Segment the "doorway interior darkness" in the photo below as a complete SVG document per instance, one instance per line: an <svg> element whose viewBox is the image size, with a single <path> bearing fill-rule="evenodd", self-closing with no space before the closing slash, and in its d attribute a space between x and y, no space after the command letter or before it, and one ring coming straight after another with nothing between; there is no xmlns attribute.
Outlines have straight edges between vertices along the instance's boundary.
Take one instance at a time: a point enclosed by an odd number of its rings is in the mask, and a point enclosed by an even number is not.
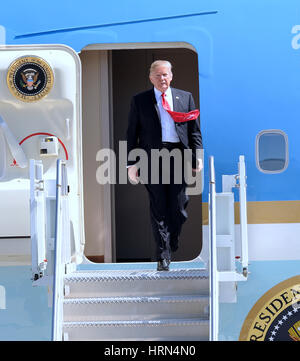
<svg viewBox="0 0 300 361"><path fill-rule="evenodd" d="M150 64L155 60L160 59L170 60L173 67L173 77L172 86L192 92L195 100L196 107L199 108L198 60L195 52L189 49L179 48L170 48L166 49L151 49L111 50L111 70L112 80L113 140L115 153L118 157L119 141L126 140L127 120L131 98L135 94L152 87L148 77ZM114 186L114 228L114 241L116 262L124 262L155 261L155 244L151 230L148 195L143 185L133 185L129 184L118 184ZM201 195L191 196L187 208L188 219L184 225L180 239L179 249L172 258L176 261L192 260L199 255L202 245L202 210Z"/></svg>

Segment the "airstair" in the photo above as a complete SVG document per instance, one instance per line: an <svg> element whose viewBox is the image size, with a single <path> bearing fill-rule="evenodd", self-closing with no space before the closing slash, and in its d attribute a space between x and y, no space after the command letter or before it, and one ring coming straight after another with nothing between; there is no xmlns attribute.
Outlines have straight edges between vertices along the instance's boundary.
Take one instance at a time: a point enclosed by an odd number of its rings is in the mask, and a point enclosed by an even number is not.
<svg viewBox="0 0 300 361"><path fill-rule="evenodd" d="M76 248L72 244L69 223L68 186L67 167L65 162L58 160L57 165L56 193L54 198L53 193L53 182L46 183L52 190L47 192L47 185L42 189L39 184L44 184L41 175L43 171L39 162L31 161L31 184L37 191L32 193L31 205L40 204L44 191L51 196L51 200L55 199L55 229L52 251L52 256L47 255L47 243L44 230L34 226L42 223L36 205L32 211L33 248L33 286L48 284L53 290L53 340L75 341L80 340L106 340L191 341L218 340L219 302L236 302L237 294L237 281L246 281L248 269L247 248L244 244L247 239L240 237L242 241L238 252L244 252L239 260L240 268L236 264L235 236L234 227L234 198L230 187L240 187L240 199L245 201L245 175L244 158L240 157L239 174L223 178L223 192L216 194L213 160L212 156L210 160L211 176L210 182L209 243L209 257L205 260L198 258L189 262L172 262L170 271L156 271L155 264L118 265L113 269L105 269L105 265L97 269L97 265L85 268L71 252ZM246 235L245 224L240 226L240 235ZM52 269L41 260L52 259ZM47 198L42 210L47 215ZM246 208L241 201L240 212L245 212Z"/></svg>
<svg viewBox="0 0 300 361"><path fill-rule="evenodd" d="M170 271L157 272L154 264L115 265L114 269L109 269L106 264L87 269L84 256L83 197L81 93L81 66L78 54L69 47L54 44L40 45L0 46L0 53L3 75L0 90L1 95L0 110L0 181L7 182L14 180L28 180L28 168L30 172L30 227L32 270L32 283L33 287L48 286L49 304L53 309L52 340L218 340L220 302L237 302L237 282L247 280L248 271L246 192L246 180L244 158L240 156L238 174L222 176L222 192L216 193L216 179L214 169L214 158L210 157L209 225L205 228L201 258L188 262L172 262ZM33 63L38 67L42 66L49 79L49 93L33 94L32 98L11 91L14 81L5 86L5 78L19 69L14 63L31 68ZM234 223L234 194L232 190L239 187L240 217L240 236L236 237L236 227ZM7 202L17 197L11 192L6 195Z"/></svg>
<svg viewBox="0 0 300 361"><path fill-rule="evenodd" d="M160 272L148 270L106 271L75 272L65 277L64 282L65 295L63 303L63 324L62 331L64 340L209 340L209 287L207 271L200 269L179 269L166 272Z"/></svg>

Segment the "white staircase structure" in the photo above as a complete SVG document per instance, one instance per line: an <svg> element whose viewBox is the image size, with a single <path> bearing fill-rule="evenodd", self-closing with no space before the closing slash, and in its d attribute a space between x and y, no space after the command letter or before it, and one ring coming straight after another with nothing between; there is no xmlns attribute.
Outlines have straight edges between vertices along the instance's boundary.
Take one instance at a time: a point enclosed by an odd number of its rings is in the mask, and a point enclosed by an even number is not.
<svg viewBox="0 0 300 361"><path fill-rule="evenodd" d="M234 233L222 234L217 230L224 229L232 230L233 220L233 195L229 192L215 193L215 179L212 171L210 197L210 253L207 267L197 266L197 259L180 268L180 262L169 271L157 271L153 269L125 269L103 270L78 270L76 264L76 260L72 259L71 242L66 242L70 237L68 222L68 185L66 164L59 159L57 163L56 216L53 279L54 277L53 296L53 340L96 340L123 341L127 340L170 341L187 341L218 340L219 302L236 302L237 282L246 280L248 266L245 254L241 261L243 268L240 272L235 268ZM217 202L222 196L227 201ZM211 170L215 169L211 158ZM245 160L240 157L240 165ZM228 220L227 225L224 224L224 218ZM39 278L34 283L42 282ZM234 178L240 179L240 174Z"/></svg>
<svg viewBox="0 0 300 361"><path fill-rule="evenodd" d="M160 272L148 270L84 271L75 272L65 276L64 282L65 294L63 305L63 340L69 340L162 340L166 341L173 340L209 340L209 334L209 289L207 272L202 269L192 269L180 270L165 272Z"/></svg>
<svg viewBox="0 0 300 361"><path fill-rule="evenodd" d="M168 272L160 272L149 269L137 270L133 269L77 271L72 260L70 246L64 241L70 237L67 225L68 209L68 189L66 164L59 160L57 166L57 200L55 256L54 274L55 282L53 296L53 340L119 340L209 340L209 287L207 270L203 268L175 269Z"/></svg>

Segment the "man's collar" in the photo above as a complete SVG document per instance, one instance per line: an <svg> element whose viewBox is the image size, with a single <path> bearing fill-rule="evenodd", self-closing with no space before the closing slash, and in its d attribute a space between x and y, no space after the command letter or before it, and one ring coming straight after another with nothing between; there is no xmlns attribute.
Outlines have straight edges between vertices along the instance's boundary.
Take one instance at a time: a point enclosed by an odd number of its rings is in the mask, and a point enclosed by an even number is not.
<svg viewBox="0 0 300 361"><path fill-rule="evenodd" d="M159 99L162 93L161 91L154 87L154 93L157 99ZM165 93L167 97L172 95L171 88L172 87L168 87L168 88L165 92Z"/></svg>

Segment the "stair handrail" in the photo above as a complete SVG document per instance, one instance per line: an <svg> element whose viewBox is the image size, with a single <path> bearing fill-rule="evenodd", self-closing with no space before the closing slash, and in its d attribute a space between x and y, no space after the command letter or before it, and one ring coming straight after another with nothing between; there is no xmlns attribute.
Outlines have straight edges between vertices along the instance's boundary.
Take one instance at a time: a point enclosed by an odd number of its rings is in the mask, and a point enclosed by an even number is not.
<svg viewBox="0 0 300 361"><path fill-rule="evenodd" d="M210 155L209 162L209 268L210 290L210 318L209 337L211 341L218 341L219 316L219 285L217 265L217 248L216 225L216 195L215 178L214 157Z"/></svg>
<svg viewBox="0 0 300 361"><path fill-rule="evenodd" d="M239 172L239 187L240 209L240 224L241 246L241 260L243 271L243 275L246 276L248 275L248 266L249 262L248 251L248 235L247 214L247 210L246 187L247 187L246 180L246 175L245 158L242 154L239 157L239 162L238 166Z"/></svg>
<svg viewBox="0 0 300 361"><path fill-rule="evenodd" d="M249 255L248 257L248 234L247 211L247 199L246 195L247 183L245 160L244 155L240 155L238 165L238 174L226 175L222 175L222 192L233 192L232 188L238 188L239 192L239 202L240 230L240 236L239 240L240 250L241 254L237 257L242 266L242 275L246 280L248 276Z"/></svg>
<svg viewBox="0 0 300 361"><path fill-rule="evenodd" d="M58 158L57 163L56 190L56 210L55 229L54 252L54 268L53 291L53 307L52 330L52 340L62 340L63 307L64 289L64 276L66 272L66 264L70 262L71 255L70 242L70 223L68 203L68 189L67 170L66 163Z"/></svg>
<svg viewBox="0 0 300 361"><path fill-rule="evenodd" d="M37 161L33 159L30 159L30 222L31 244L31 258L32 280L34 282L43 277L47 266L46 234L45 217L45 188L43 176L43 165L41 161Z"/></svg>

